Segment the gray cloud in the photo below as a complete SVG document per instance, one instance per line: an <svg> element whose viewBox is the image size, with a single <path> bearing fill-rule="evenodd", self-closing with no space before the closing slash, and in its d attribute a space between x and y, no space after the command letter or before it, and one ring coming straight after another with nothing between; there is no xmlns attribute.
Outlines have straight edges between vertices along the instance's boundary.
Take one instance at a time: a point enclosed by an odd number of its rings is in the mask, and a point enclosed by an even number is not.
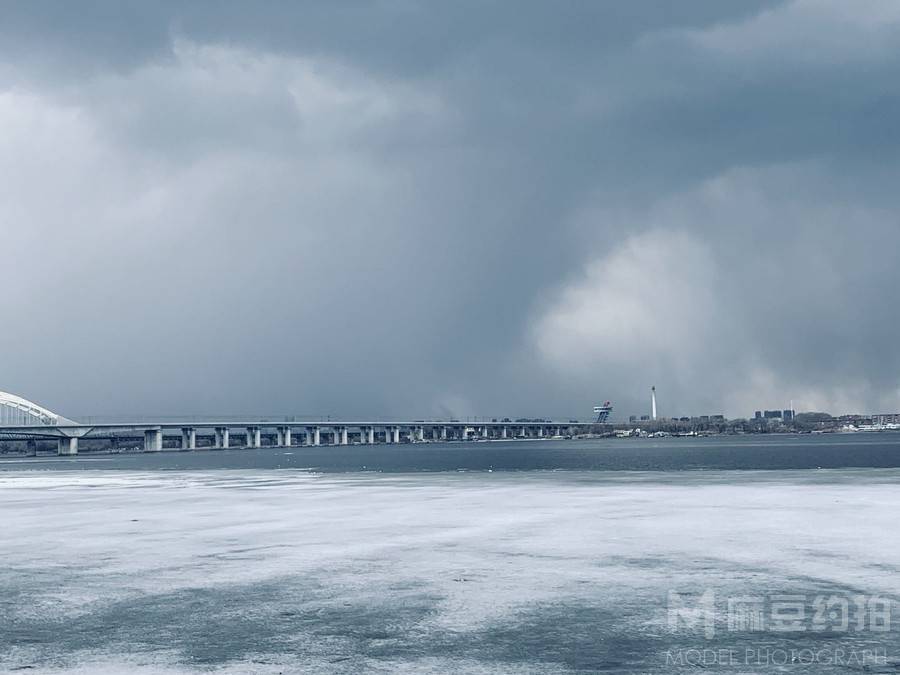
<svg viewBox="0 0 900 675"><path fill-rule="evenodd" d="M613 398L622 414L641 411L649 384L658 384L665 414L724 412L738 416L794 398L798 408L891 409L900 407L895 345L900 331L890 292L897 284L896 120L900 14L893 3L807 3L573 3L562 8L543 4L398 2L267 4L265 11L240 3L79 3L3 3L0 11L0 232L4 254L3 351L2 386L65 412L262 412L357 415L510 414L585 415L597 398Z"/></svg>

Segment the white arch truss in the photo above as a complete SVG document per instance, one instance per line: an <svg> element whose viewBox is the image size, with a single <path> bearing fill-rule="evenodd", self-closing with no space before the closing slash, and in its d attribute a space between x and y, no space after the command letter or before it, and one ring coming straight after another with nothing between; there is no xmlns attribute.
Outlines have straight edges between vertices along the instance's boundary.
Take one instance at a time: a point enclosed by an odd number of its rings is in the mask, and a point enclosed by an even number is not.
<svg viewBox="0 0 900 675"><path fill-rule="evenodd" d="M51 426L71 424L71 421L21 397L5 392L0 391L0 426L30 426L34 425Z"/></svg>

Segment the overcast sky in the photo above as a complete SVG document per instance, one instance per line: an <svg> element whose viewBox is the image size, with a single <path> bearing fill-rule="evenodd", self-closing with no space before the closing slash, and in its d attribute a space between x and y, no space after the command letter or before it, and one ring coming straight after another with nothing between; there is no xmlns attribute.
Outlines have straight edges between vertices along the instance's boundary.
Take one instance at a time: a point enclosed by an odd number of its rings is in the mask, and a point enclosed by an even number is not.
<svg viewBox="0 0 900 675"><path fill-rule="evenodd" d="M900 175L900 1L692 2L323 2L0 2L0 249L2 260L0 387L66 414L284 413L345 416L504 415L589 416L592 404L612 398L618 417L647 412L650 385L658 386L661 415L722 413L746 417L762 406L838 412L900 410Z"/></svg>

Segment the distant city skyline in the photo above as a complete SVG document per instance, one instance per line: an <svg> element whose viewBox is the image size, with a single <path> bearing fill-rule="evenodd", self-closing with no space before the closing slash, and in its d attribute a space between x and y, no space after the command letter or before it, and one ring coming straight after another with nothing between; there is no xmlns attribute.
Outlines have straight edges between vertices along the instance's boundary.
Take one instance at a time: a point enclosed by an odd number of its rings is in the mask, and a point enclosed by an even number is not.
<svg viewBox="0 0 900 675"><path fill-rule="evenodd" d="M709 412L744 418L763 405L838 412L900 410L900 320L889 299L900 281L897 108L900 73L900 3L706 0L689 3L445 3L401 2L225 4L205 1L141 3L3 3L0 12L0 237L4 258L0 388L70 414L262 412L354 416L578 415L586 420L597 401L613 400L617 415L646 414L649 385L659 389L659 414Z"/></svg>

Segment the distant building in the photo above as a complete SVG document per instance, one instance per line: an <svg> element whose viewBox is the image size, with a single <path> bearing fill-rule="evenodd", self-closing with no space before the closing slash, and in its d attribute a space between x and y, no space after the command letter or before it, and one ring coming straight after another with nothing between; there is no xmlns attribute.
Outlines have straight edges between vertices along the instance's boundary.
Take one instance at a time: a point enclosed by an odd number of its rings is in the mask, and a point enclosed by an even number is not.
<svg viewBox="0 0 900 675"><path fill-rule="evenodd" d="M710 419L715 422L724 422L725 420L725 416L721 414L716 414L718 415L712 415L711 414Z"/></svg>
<svg viewBox="0 0 900 675"><path fill-rule="evenodd" d="M793 410L783 410L782 413L782 418L785 422L789 422L793 420Z"/></svg>
<svg viewBox="0 0 900 675"><path fill-rule="evenodd" d="M763 414L765 419L782 419L782 410L765 410Z"/></svg>
<svg viewBox="0 0 900 675"><path fill-rule="evenodd" d="M650 420L650 416L648 415L643 415L640 417L640 421L648 421Z"/></svg>
<svg viewBox="0 0 900 675"><path fill-rule="evenodd" d="M838 421L843 424L861 425L862 424L870 424L872 421L869 416L861 414L846 414L838 417Z"/></svg>
<svg viewBox="0 0 900 675"><path fill-rule="evenodd" d="M889 414L876 414L872 416L873 423L878 424L895 424L900 423L900 413L893 413Z"/></svg>
<svg viewBox="0 0 900 675"><path fill-rule="evenodd" d="M632 423L633 423L637 421L637 416L635 415L630 415L629 418L629 422Z"/></svg>
<svg viewBox="0 0 900 675"><path fill-rule="evenodd" d="M756 412L755 410L754 418L757 419L757 420L762 419L762 411L758 410Z"/></svg>

